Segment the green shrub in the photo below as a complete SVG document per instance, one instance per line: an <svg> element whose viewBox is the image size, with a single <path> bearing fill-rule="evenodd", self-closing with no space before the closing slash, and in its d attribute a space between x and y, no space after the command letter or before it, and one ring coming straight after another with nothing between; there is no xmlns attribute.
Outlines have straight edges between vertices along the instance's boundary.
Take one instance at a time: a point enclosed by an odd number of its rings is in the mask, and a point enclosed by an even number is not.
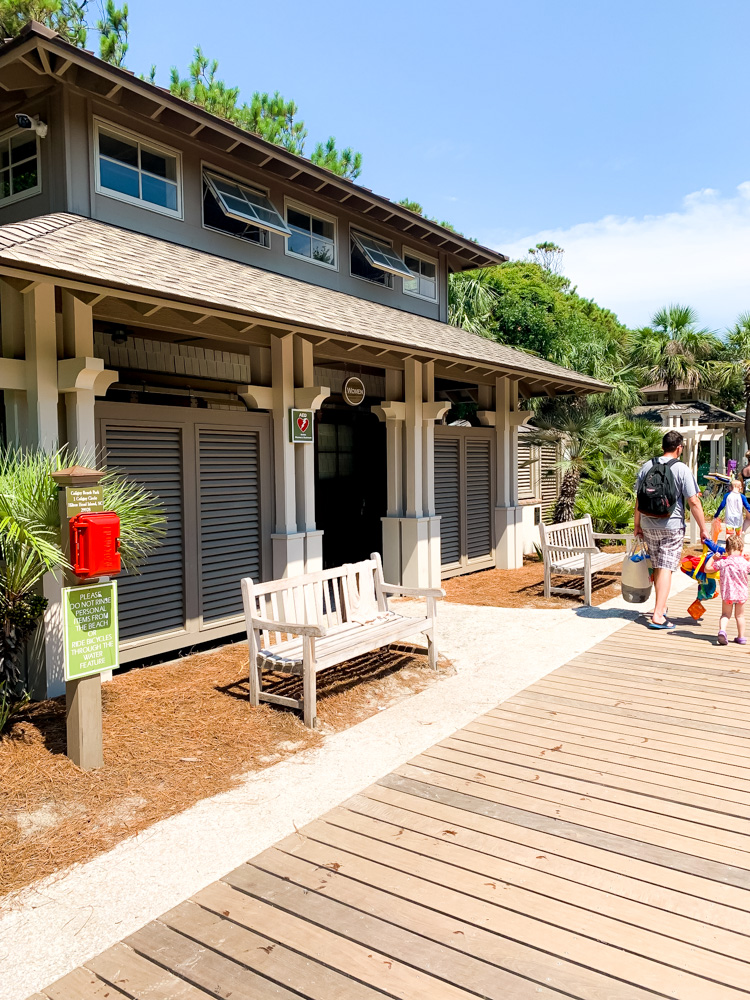
<svg viewBox="0 0 750 1000"><path fill-rule="evenodd" d="M625 533L632 528L634 509L633 500L630 496L584 488L580 490L576 500L575 512L577 517L583 517L587 514L591 516L594 531L604 533Z"/></svg>

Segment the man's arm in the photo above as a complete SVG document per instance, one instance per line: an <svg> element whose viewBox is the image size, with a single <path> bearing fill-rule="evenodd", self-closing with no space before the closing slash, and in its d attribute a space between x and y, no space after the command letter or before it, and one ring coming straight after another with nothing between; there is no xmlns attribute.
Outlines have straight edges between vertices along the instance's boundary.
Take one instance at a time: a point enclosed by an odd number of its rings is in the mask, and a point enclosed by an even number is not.
<svg viewBox="0 0 750 1000"><path fill-rule="evenodd" d="M643 537L643 532L640 523L641 515L636 503L635 511L634 516L634 537Z"/></svg>
<svg viewBox="0 0 750 1000"><path fill-rule="evenodd" d="M708 539L708 533L706 529L704 513L700 499L700 495L697 493L687 499L690 508L691 514L695 519L699 527L701 540L704 541Z"/></svg>

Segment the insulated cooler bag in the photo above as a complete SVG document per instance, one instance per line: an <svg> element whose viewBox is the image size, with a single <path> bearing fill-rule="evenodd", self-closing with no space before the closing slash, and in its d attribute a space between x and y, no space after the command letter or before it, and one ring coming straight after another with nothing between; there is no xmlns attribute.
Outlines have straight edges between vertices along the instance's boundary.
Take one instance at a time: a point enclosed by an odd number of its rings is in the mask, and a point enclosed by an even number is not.
<svg viewBox="0 0 750 1000"><path fill-rule="evenodd" d="M626 555L623 561L621 575L621 589L624 600L629 603L640 604L644 603L649 599L652 587L651 572L651 562L642 539L629 540Z"/></svg>

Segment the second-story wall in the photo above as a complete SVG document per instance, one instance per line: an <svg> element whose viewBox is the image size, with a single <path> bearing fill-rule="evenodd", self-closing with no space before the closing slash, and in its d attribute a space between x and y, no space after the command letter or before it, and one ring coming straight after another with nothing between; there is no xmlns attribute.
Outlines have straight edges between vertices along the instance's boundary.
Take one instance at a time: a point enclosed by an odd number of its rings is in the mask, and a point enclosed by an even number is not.
<svg viewBox="0 0 750 1000"><path fill-rule="evenodd" d="M39 113L50 129L46 138L39 141L41 180L41 192L0 207L0 223L17 221L55 211L69 211L282 274L433 319L447 321L447 259L432 248L368 219L367 214L346 213L345 207L300 190L267 171L244 164L240 157L224 154L151 121L122 110L115 103L89 98L62 84L28 109L30 113ZM335 219L336 266L332 268L288 253L285 236L271 232L268 248L206 227L203 218L203 169L210 168L264 191L283 218L289 201ZM115 192L97 191L96 122L124 130L178 154L180 213L169 214L120 199ZM437 297L435 301L404 293L402 278L394 275L389 288L350 274L350 232L352 227L388 242L400 256L411 251L437 264ZM0 123L1 128L13 127L13 117Z"/></svg>

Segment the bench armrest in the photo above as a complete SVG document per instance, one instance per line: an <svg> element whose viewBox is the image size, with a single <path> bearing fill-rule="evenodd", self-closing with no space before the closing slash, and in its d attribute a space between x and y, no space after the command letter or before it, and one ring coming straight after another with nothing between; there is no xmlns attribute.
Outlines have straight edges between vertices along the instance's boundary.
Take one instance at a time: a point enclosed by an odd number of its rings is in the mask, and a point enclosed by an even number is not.
<svg viewBox="0 0 750 1000"><path fill-rule="evenodd" d="M600 550L596 547L580 546L561 546L547 545L543 551L553 553L567 553L571 555L583 554L587 553L594 554L598 554Z"/></svg>
<svg viewBox="0 0 750 1000"><path fill-rule="evenodd" d="M396 594L400 596L416 597L435 598L439 599L445 597L446 591L440 588L413 588L397 585L385 584L385 583L380 586L384 593L391 594Z"/></svg>
<svg viewBox="0 0 750 1000"><path fill-rule="evenodd" d="M259 618L254 616L251 619L251 627L255 630L266 630L276 632L302 635L306 635L314 637L324 637L327 633L327 628L315 625L290 623Z"/></svg>

